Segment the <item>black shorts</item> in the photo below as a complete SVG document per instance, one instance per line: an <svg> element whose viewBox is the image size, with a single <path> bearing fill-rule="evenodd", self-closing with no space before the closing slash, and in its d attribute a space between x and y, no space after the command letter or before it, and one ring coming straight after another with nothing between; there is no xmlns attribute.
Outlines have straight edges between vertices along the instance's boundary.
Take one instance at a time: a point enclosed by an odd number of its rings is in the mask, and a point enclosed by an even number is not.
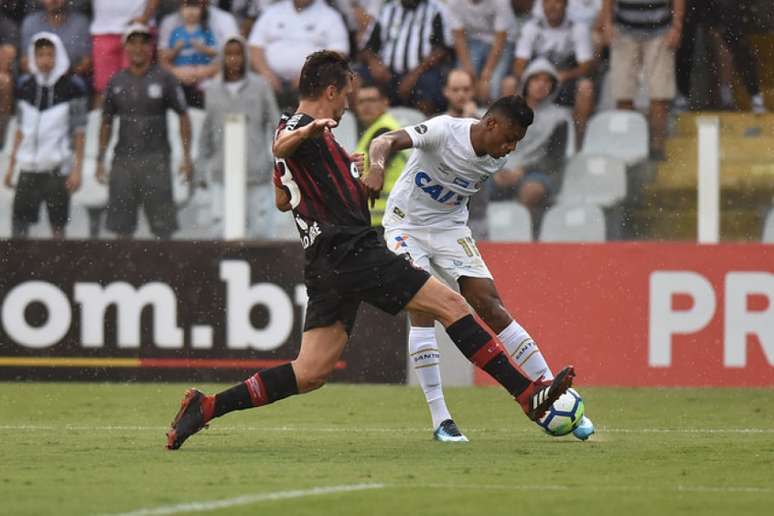
<svg viewBox="0 0 774 516"><path fill-rule="evenodd" d="M358 308L362 301L393 315L401 311L431 277L427 272L414 266L405 255L397 255L388 250L383 241L378 239L375 231L370 231L350 253L327 271L313 274L307 273L306 281L308 298L304 331L320 327L327 327L338 321L343 323L348 334L352 331Z"/></svg>
<svg viewBox="0 0 774 516"><path fill-rule="evenodd" d="M157 155L130 159L118 157L114 160L110 173L109 184L109 197L106 224L108 230L122 234L133 234L137 227L139 206L143 206L151 232L158 237L168 237L178 228L176 208L173 197L172 180L168 156Z"/></svg>
<svg viewBox="0 0 774 516"><path fill-rule="evenodd" d="M22 171L19 177L13 204L13 221L17 224L34 224L38 222L39 218L40 205L45 203L52 228L63 229L67 224L69 217L70 195L66 187L67 176L62 176L55 172L26 172Z"/></svg>

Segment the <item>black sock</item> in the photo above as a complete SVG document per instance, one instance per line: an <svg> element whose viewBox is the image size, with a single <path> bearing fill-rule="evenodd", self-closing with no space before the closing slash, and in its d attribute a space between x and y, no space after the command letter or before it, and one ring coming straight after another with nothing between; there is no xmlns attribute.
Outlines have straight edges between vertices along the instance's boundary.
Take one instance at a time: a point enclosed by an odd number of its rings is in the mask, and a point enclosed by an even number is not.
<svg viewBox="0 0 774 516"><path fill-rule="evenodd" d="M530 384L530 380L522 375L511 362L500 344L476 321L472 315L468 315L450 325L445 330L455 344L466 357L478 367L488 373L512 395L516 397L524 391Z"/></svg>
<svg viewBox="0 0 774 516"><path fill-rule="evenodd" d="M298 393L295 375L291 364L287 363L280 366L260 371L243 382L228 389L216 395L214 405L213 417L219 417L228 412L266 405Z"/></svg>

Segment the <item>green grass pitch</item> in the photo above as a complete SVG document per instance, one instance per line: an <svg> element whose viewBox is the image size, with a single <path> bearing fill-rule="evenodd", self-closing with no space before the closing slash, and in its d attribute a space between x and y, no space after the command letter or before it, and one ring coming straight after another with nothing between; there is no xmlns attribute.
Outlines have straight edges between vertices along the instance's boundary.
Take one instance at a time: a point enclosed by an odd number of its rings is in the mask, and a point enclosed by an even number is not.
<svg viewBox="0 0 774 516"><path fill-rule="evenodd" d="M447 388L447 400L457 421L472 442L465 444L443 444L432 441L424 400L419 389L400 386L335 385L267 407L226 415L192 438L176 453L163 449L165 428L176 411L185 386L170 384L62 384L0 383L0 513L9 515L70 514L183 514L194 511L216 514L369 515L552 514L632 516L642 514L771 514L774 502L774 390L697 389L627 389L579 388L599 432L588 442L548 437L527 420L503 391L493 388ZM223 386L206 385L208 393Z"/></svg>

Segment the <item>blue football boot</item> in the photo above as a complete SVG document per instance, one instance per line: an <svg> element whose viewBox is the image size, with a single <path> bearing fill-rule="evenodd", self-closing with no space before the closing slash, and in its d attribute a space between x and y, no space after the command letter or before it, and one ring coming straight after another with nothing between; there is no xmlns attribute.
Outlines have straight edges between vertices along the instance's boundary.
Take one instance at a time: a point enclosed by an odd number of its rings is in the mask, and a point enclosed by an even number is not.
<svg viewBox="0 0 774 516"><path fill-rule="evenodd" d="M462 434L452 419L445 419L433 433L434 440L441 442L468 442L467 437Z"/></svg>

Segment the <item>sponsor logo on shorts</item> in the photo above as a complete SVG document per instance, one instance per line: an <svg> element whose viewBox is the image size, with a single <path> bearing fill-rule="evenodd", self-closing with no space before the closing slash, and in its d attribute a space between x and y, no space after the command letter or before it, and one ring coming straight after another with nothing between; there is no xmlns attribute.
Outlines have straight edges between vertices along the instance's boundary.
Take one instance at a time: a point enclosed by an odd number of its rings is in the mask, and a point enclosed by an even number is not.
<svg viewBox="0 0 774 516"><path fill-rule="evenodd" d="M393 214L394 214L400 218L402 219L405 218L405 214L400 208L396 207L394 207L393 210Z"/></svg>

